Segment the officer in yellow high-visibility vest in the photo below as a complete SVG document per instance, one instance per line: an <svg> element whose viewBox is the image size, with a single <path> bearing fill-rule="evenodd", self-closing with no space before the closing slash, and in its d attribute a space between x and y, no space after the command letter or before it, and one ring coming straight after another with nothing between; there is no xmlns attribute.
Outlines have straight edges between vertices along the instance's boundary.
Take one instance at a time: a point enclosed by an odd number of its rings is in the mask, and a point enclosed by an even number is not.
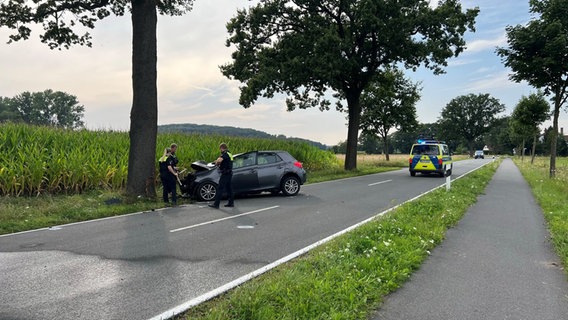
<svg viewBox="0 0 568 320"><path fill-rule="evenodd" d="M232 178L233 158L232 154L228 150L227 144L221 143L219 147L221 152L221 154L215 162L218 168L220 175L219 185L215 199L214 203L209 205L210 207L218 209L220 204L221 196L222 198L223 193L226 193L228 198L228 202L225 207L234 207L234 197L231 184Z"/></svg>
<svg viewBox="0 0 568 320"><path fill-rule="evenodd" d="M160 175L163 187L163 200L165 204L169 205L168 193L172 193L172 205L177 205L177 185L176 181L178 178L177 166L178 161L175 155L177 148L177 144L172 144L170 148L166 148L163 156L159 159Z"/></svg>

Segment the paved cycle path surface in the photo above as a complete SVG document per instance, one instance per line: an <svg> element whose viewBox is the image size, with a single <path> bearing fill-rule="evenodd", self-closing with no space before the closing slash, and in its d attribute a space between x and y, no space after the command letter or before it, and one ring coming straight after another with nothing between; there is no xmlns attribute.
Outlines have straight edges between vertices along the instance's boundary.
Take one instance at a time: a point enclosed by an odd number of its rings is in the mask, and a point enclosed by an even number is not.
<svg viewBox="0 0 568 320"><path fill-rule="evenodd" d="M433 319L439 320L448 319L496 319L555 320L568 319L568 282L558 257L554 252L541 210L534 198L528 185L511 159L505 159L500 166L483 194L455 228L449 230L443 243L434 250L431 255L403 287L386 297L381 309L372 316L373 320L386 319L391 320L418 319L422 320Z"/></svg>

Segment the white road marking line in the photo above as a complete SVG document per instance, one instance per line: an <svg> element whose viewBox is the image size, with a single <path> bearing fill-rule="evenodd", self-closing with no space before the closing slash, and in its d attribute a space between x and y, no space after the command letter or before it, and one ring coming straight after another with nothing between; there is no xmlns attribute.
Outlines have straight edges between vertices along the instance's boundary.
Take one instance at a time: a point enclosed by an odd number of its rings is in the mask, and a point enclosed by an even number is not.
<svg viewBox="0 0 568 320"><path fill-rule="evenodd" d="M386 181L382 181L370 184L367 186L372 186L381 184L390 182L393 180L384 180Z"/></svg>
<svg viewBox="0 0 568 320"><path fill-rule="evenodd" d="M198 224L180 228L176 229L170 230L171 233L180 231L194 228L205 225L211 224L222 221L232 219L239 217L256 213L273 209L280 207L278 206L272 206L274 207L270 207L256 210L240 214L237 215L224 218L213 220Z"/></svg>

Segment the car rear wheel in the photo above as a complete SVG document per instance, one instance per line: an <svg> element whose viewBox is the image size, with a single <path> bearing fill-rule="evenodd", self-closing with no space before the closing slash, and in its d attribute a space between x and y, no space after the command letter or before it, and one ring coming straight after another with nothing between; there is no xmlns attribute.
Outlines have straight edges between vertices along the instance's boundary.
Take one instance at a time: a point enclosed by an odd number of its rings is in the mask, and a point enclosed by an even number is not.
<svg viewBox="0 0 568 320"><path fill-rule="evenodd" d="M414 171L410 171L410 175L413 177L416 176L416 172Z"/></svg>
<svg viewBox="0 0 568 320"><path fill-rule="evenodd" d="M217 186L215 183L209 182L205 182L200 184L196 190L196 194L198 199L202 201L210 201L214 200L217 193Z"/></svg>
<svg viewBox="0 0 568 320"><path fill-rule="evenodd" d="M299 179L293 176L287 176L282 180L281 185L281 189L284 195L287 196L293 196L298 194L300 189L300 183Z"/></svg>

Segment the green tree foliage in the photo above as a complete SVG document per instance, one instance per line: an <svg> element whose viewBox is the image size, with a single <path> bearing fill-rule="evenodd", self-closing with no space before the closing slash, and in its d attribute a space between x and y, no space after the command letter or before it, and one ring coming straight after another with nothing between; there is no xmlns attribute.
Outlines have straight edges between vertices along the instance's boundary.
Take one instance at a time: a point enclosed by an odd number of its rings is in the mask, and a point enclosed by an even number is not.
<svg viewBox="0 0 568 320"><path fill-rule="evenodd" d="M17 109L11 102L11 99L7 97L0 97L0 123L7 122L18 122L22 121L22 118Z"/></svg>
<svg viewBox="0 0 568 320"><path fill-rule="evenodd" d="M417 143L417 140L422 138L443 140L447 143L451 150L455 150L455 144L453 141L445 139L445 137L439 136L438 133L440 132L438 123L420 123L408 131L397 131L392 134L391 135L390 139L393 151L397 153L403 153L401 154L409 153L413 144Z"/></svg>
<svg viewBox="0 0 568 320"><path fill-rule="evenodd" d="M541 91L537 93L529 95L527 98L523 96L517 105L511 116L510 127L511 125L512 136L518 137L522 142L520 151L524 149L526 139L533 139L531 163L533 163L534 159L538 135L540 134L539 126L549 118L550 105ZM524 157L524 152L522 152L522 156Z"/></svg>
<svg viewBox="0 0 568 320"><path fill-rule="evenodd" d="M376 135L366 133L362 133L359 139L359 146L358 150L363 151L367 154L378 154L382 152L382 149L381 142Z"/></svg>
<svg viewBox="0 0 568 320"><path fill-rule="evenodd" d="M131 196L143 195L154 198L156 196L154 184L157 128L157 46L156 42L157 14L172 15L182 15L191 9L194 0L80 0L35 0L31 1L15 0L5 0L0 3L0 27L6 27L14 31L9 42L28 39L31 34L32 26L38 24L43 27L43 32L40 36L41 41L53 49L68 48L73 45L82 45L91 46L91 37L88 30L93 29L96 22L113 14L119 16L131 13L133 31L132 42L132 65L133 101L131 110L130 137L127 194Z"/></svg>
<svg viewBox="0 0 568 320"><path fill-rule="evenodd" d="M383 73L363 91L361 98L361 106L362 110L361 123L361 128L364 133L379 137L383 143L386 160L389 161L389 131L396 130L409 131L418 124L416 117L416 109L415 104L420 98L419 89L418 85L405 78L403 72L395 69Z"/></svg>
<svg viewBox="0 0 568 320"><path fill-rule="evenodd" d="M505 106L500 103L498 99L492 97L488 94L470 94L457 97L451 100L442 111L441 116L438 122L445 137L451 137L455 140L460 140L467 144L470 155L473 155L475 144L478 139L482 138L484 134L488 133L491 128L495 123L496 115L505 110Z"/></svg>
<svg viewBox="0 0 568 320"><path fill-rule="evenodd" d="M532 19L524 26L520 25L507 27L508 48L498 48L497 52L506 66L512 69L511 79L517 82L526 81L533 86L544 90L545 95L551 95L554 102L553 117L553 134L558 135L558 119L560 110L568 98L567 88L568 84L568 2L559 0L530 0L530 10L537 18ZM554 177L556 169L556 139L551 139L550 177Z"/></svg>
<svg viewBox="0 0 568 320"><path fill-rule="evenodd" d="M345 141L340 141L339 143L331 148L333 152L333 153L338 154L345 154L346 152L347 146L347 142Z"/></svg>
<svg viewBox="0 0 568 320"><path fill-rule="evenodd" d="M227 46L236 45L236 50L232 55L233 61L221 67L224 76L243 82L239 102L247 109L260 97L272 98L276 93L288 94L287 109L318 107L322 110L329 110L331 103L328 93L333 92L337 100L336 109L348 113L347 149L345 169L355 169L358 135L361 113L360 96L374 78L392 64L400 64L413 69L423 65L438 74L442 73L448 59L461 53L466 45L463 36L468 29L474 32L474 21L479 9L469 9L463 12L459 0L440 0L435 8L429 5L430 1L422 0L391 1L387 0L289 0L260 0L257 5L245 10L240 10L227 26L230 36L227 41Z"/></svg>
<svg viewBox="0 0 568 320"><path fill-rule="evenodd" d="M17 110L23 122L34 125L49 126L70 129L82 128L84 125L83 119L85 107L80 105L76 97L67 93L48 89L42 92L24 92L10 99L10 105Z"/></svg>
<svg viewBox="0 0 568 320"><path fill-rule="evenodd" d="M510 132L510 116L505 117L496 119L494 124L487 134L482 138L488 146L490 150L488 151L492 154L512 154L512 150L517 146L511 141Z"/></svg>

